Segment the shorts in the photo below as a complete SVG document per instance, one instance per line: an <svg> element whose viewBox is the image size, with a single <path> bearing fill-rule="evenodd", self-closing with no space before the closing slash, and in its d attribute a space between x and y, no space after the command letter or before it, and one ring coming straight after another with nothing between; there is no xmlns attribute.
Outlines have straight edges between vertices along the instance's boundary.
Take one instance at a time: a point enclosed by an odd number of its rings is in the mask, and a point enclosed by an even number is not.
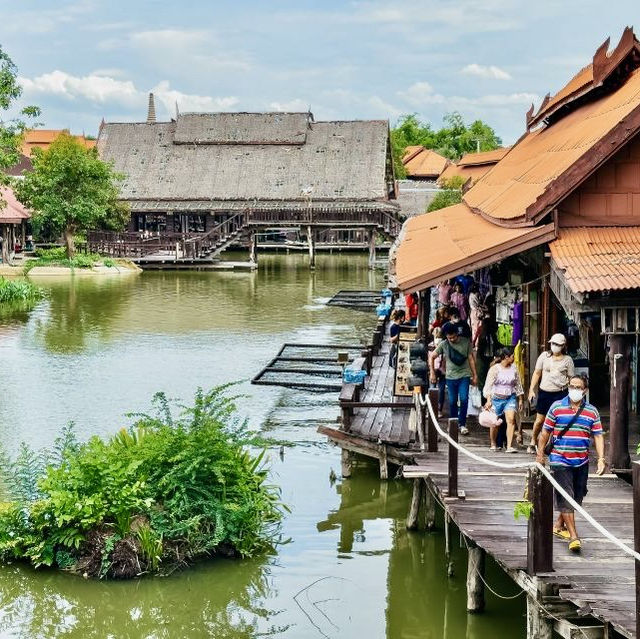
<svg viewBox="0 0 640 639"><path fill-rule="evenodd" d="M580 506L584 497L587 493L587 486L589 467L588 461L580 466L565 466L555 465L550 468L554 478L558 483ZM574 513L574 508L566 500L564 497L554 490L556 509L562 513Z"/></svg>
<svg viewBox="0 0 640 639"><path fill-rule="evenodd" d="M497 416L503 415L505 411L516 411L517 408L516 395L514 394L509 397L505 398L502 397L492 396L491 400L492 402L492 407Z"/></svg>
<svg viewBox="0 0 640 639"><path fill-rule="evenodd" d="M536 413L546 416L552 404L555 402L565 398L568 394L568 390L560 391L550 392L539 389L536 404Z"/></svg>

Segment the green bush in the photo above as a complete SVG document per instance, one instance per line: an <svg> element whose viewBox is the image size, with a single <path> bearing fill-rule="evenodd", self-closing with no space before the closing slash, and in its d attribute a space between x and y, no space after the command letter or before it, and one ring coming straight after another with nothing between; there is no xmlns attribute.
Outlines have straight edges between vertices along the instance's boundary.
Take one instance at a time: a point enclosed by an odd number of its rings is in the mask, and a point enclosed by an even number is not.
<svg viewBox="0 0 640 639"><path fill-rule="evenodd" d="M34 302L38 300L42 297L42 290L31 282L24 280L10 280L0 277L0 304L5 303L9 303Z"/></svg>
<svg viewBox="0 0 640 639"><path fill-rule="evenodd" d="M49 249L36 249L36 259L27 261L24 268L25 273L38 266L58 266L72 268L90 268L99 263L103 262L103 258L98 253L78 253L72 258L68 260L64 247L57 247Z"/></svg>
<svg viewBox="0 0 640 639"><path fill-rule="evenodd" d="M53 565L96 577L131 578L145 572L169 572L200 558L217 554L247 557L272 547L277 540L283 511L278 488L269 484L262 453L254 457L246 448L246 424L237 422L234 399L227 395L227 387L220 387L206 393L198 389L193 407L187 407L175 418L164 395L155 396L156 415L137 415L135 424L105 441L95 436L82 445L76 442L72 425L66 428L50 453L36 454L24 445L15 461L4 458L2 465L11 500L0 507L0 560L26 559L36 566Z"/></svg>

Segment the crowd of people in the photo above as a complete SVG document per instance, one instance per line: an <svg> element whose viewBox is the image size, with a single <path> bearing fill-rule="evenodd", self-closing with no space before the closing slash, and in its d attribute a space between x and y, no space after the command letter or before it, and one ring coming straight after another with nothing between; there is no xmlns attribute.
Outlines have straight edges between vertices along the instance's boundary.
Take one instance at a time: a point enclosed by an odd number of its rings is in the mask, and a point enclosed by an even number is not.
<svg viewBox="0 0 640 639"><path fill-rule="evenodd" d="M517 453L522 444L522 419L525 406L525 389L523 351L520 341L523 332L509 332L512 339L519 338L515 345L502 346L489 294L482 297L477 283L470 281L466 290L461 282L448 282L437 286L437 302L428 331L428 354L429 378L431 386L438 389L438 417L442 416L445 400L448 395L449 417L457 417L460 435L468 435L467 417L470 391L475 387L482 397L482 409L492 414L489 431L489 446L491 451L498 451L504 447L508 453ZM555 479L579 505L587 492L588 450L592 437L598 454L597 474L602 474L605 468L604 445L600 417L596 408L587 401L588 376L576 373L573 359L568 353L566 335L556 332L549 341L547 349L538 356L529 384L527 399L535 414L531 438L526 450L543 463L547 455ZM568 542L571 551L580 551L581 543L576 530L573 506L556 491L556 507L560 514L552 530L556 536ZM406 311L395 309L390 330L391 342L396 343L403 324L415 325L419 314L417 295L412 294L405 297Z"/></svg>

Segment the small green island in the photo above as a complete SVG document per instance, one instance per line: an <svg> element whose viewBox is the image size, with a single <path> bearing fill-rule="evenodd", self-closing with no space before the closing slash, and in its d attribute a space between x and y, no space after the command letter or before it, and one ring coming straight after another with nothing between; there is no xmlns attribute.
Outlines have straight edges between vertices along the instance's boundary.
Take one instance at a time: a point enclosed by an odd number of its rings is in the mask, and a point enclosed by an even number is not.
<svg viewBox="0 0 640 639"><path fill-rule="evenodd" d="M72 423L63 429L50 451L35 451L23 443L15 459L3 454L0 462L5 501L0 504L0 561L25 560L35 567L50 566L91 578L133 578L148 574L168 574L207 556L247 557L272 549L279 539L279 525L286 508L281 502L279 488L270 484L263 453L255 455L250 451L247 425L238 419L234 401L225 385L207 392L199 389L191 406L182 406L179 415L173 416L172 405L161 392L153 399L154 413L133 415L134 423L106 440L96 436L81 444L77 441Z"/></svg>

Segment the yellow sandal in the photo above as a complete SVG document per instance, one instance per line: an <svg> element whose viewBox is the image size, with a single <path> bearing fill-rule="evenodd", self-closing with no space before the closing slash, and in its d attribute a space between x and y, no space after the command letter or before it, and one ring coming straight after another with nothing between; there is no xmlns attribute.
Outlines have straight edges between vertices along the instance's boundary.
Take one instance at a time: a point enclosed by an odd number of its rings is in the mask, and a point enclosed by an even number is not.
<svg viewBox="0 0 640 639"><path fill-rule="evenodd" d="M554 527L553 530L553 535L564 541L569 541L570 539L570 535L567 529Z"/></svg>
<svg viewBox="0 0 640 639"><path fill-rule="evenodd" d="M581 542L579 538L574 538L569 541L569 550L570 550L574 552L580 552L581 548Z"/></svg>

